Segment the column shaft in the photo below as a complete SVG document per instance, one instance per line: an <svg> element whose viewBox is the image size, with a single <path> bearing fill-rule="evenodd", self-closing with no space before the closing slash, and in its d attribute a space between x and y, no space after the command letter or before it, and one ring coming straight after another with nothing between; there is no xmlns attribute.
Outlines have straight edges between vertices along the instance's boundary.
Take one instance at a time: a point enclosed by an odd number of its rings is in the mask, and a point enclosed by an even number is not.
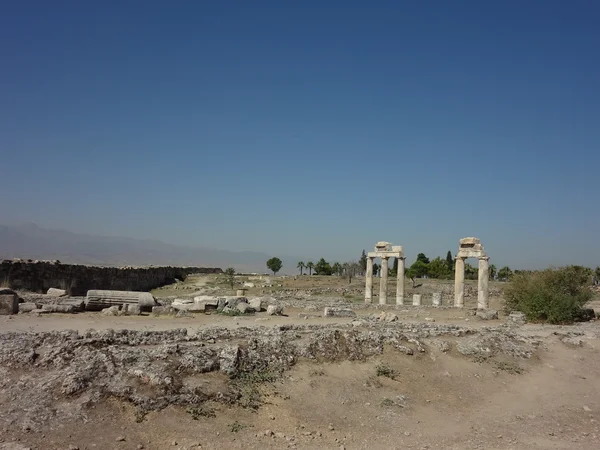
<svg viewBox="0 0 600 450"><path fill-rule="evenodd" d="M388 257L381 257L380 281L380 285L379 304L387 304L387 292L388 270Z"/></svg>
<svg viewBox="0 0 600 450"><path fill-rule="evenodd" d="M464 305L464 259L457 257L455 260L455 294L454 307L463 307Z"/></svg>
<svg viewBox="0 0 600 450"><path fill-rule="evenodd" d="M396 305L404 305L404 287L405 257L399 257L398 260L397 283L396 296Z"/></svg>
<svg viewBox="0 0 600 450"><path fill-rule="evenodd" d="M373 279L373 258L369 257L368 256L367 261L366 275L365 277L366 281L365 292L365 303L372 303Z"/></svg>
<svg viewBox="0 0 600 450"><path fill-rule="evenodd" d="M477 309L488 309L489 306L488 301L489 270L489 257L479 258L478 273L478 290Z"/></svg>

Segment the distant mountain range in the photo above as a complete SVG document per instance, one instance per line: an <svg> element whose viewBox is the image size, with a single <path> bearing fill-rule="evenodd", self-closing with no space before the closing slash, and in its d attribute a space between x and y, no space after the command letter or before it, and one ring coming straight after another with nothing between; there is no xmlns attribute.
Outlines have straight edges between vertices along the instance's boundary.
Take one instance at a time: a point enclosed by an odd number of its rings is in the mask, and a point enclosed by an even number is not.
<svg viewBox="0 0 600 450"><path fill-rule="evenodd" d="M20 225L0 225L0 259L10 259L15 258L49 260L57 259L64 263L95 265L122 266L127 265L161 265L219 267L224 268L233 267L238 271L267 273L266 262L270 255L258 252L237 252L204 248L198 248L169 244L160 241L129 238L88 235L60 230L45 229L31 223ZM297 259L293 257L280 257L284 262L283 271L290 273L294 271ZM287 268L285 261L293 261Z"/></svg>

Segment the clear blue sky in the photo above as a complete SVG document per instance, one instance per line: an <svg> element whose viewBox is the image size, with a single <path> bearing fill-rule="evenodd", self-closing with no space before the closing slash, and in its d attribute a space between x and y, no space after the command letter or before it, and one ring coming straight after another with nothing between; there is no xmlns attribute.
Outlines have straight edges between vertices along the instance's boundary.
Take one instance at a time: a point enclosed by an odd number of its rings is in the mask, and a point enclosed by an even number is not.
<svg viewBox="0 0 600 450"><path fill-rule="evenodd" d="M317 259L348 260L381 239L404 245L410 261L421 250L431 257L456 251L459 237L479 236L494 263L526 268L573 263L600 265L600 178L600 3L596 1L296 1L176 2L154 1L21 1L0 4L0 144L1 158L0 221L32 221L42 226L99 234L154 238L168 242L235 250L252 250Z"/></svg>

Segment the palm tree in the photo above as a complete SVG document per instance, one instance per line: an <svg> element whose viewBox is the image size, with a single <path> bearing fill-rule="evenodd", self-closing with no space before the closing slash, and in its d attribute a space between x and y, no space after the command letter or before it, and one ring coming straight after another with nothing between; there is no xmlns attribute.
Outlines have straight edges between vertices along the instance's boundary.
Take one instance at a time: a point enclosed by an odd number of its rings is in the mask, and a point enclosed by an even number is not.
<svg viewBox="0 0 600 450"><path fill-rule="evenodd" d="M314 263L311 261L309 261L309 262L305 264L307 265L305 267L309 269L309 275L312 275L312 270L314 267Z"/></svg>
<svg viewBox="0 0 600 450"><path fill-rule="evenodd" d="M301 261L297 263L297 267L300 271L300 275L303 275L302 271L304 271L302 270L306 267L304 263L304 262Z"/></svg>

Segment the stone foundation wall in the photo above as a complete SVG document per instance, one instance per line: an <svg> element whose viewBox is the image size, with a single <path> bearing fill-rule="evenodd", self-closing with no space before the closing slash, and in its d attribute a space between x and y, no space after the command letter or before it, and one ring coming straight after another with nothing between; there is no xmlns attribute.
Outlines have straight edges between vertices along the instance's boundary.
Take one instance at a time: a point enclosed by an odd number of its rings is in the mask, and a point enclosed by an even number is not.
<svg viewBox="0 0 600 450"><path fill-rule="evenodd" d="M175 278L183 280L190 274L199 273L207 274L223 272L220 268L186 267L129 267L119 268L63 264L49 261L28 262L5 260L0 265L0 285L33 292L44 293L51 287L65 289L69 295L83 296L91 289L121 290L130 291L147 291L174 282Z"/></svg>

